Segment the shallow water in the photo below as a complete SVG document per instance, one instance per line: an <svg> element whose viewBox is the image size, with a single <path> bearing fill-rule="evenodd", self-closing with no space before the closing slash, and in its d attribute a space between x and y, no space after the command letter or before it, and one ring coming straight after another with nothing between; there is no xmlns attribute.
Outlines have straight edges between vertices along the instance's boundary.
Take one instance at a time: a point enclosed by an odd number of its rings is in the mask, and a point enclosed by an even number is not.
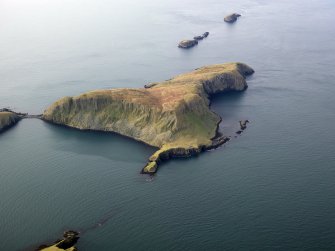
<svg viewBox="0 0 335 251"><path fill-rule="evenodd" d="M77 246L81 250L329 250L334 248L335 216L335 168L334 99L335 25L335 4L333 0L289 1L260 0L226 1L151 1L89 1L1 0L0 5L0 107L9 106L21 112L39 113L59 97L78 94L88 90L118 87L139 87L151 81L159 81L204 65L234 61L246 62L257 71L248 81L249 87L246 92L221 95L213 100L212 108L224 118L220 128L226 135L232 135L238 127L238 120L247 118L251 121L246 132L223 147L192 159L171 161L163 164L153 180L139 174L147 159L155 149L111 133L84 132L51 125L38 120L24 120L7 132L0 135L0 250L25 250L61 236L63 230L71 228L85 231ZM209 37L190 50L180 50L176 46L179 40L206 32L210 32ZM243 16L233 25L223 24L223 16L233 11L240 12Z"/></svg>

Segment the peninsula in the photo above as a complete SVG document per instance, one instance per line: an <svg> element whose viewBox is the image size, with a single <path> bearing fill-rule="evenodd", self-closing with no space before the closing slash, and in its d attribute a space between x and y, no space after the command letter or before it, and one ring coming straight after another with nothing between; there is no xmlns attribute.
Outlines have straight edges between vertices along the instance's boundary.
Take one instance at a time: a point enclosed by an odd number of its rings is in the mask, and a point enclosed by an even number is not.
<svg viewBox="0 0 335 251"><path fill-rule="evenodd" d="M141 172L151 174L156 173L159 162L175 157L186 157L198 154L205 150L214 148L228 141L226 137L218 135L218 128L221 118L210 109L210 97L215 94L230 91L244 91L247 87L245 77L254 73L252 68L242 63L229 63L207 66L203 67L162 82L152 83L143 88L124 88L92 91L78 96L61 98L44 111L42 119L49 122L83 130L93 130L114 132L159 148L149 159L147 164Z"/></svg>

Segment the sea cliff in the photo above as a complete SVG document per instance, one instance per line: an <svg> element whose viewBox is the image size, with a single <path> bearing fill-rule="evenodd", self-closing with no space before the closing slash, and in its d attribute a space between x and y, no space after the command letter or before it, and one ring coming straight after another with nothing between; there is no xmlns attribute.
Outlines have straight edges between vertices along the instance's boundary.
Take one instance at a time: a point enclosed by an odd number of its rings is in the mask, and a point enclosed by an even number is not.
<svg viewBox="0 0 335 251"><path fill-rule="evenodd" d="M4 131L17 123L21 118L16 114L12 112L0 112L0 133Z"/></svg>
<svg viewBox="0 0 335 251"><path fill-rule="evenodd" d="M202 67L191 72L179 75L167 81L152 83L144 88L125 88L93 91L74 97L66 97L59 100L46 109L42 117L46 121L79 129L86 130L112 131L159 148L149 159L148 163L143 169L143 173L155 173L158 165L161 161L173 157L180 157L196 155L202 151L226 142L226 138L217 139L217 128L222 118L210 110L210 96L214 94L229 91L244 91L247 87L245 77L254 73L253 69L243 63L229 63Z"/></svg>

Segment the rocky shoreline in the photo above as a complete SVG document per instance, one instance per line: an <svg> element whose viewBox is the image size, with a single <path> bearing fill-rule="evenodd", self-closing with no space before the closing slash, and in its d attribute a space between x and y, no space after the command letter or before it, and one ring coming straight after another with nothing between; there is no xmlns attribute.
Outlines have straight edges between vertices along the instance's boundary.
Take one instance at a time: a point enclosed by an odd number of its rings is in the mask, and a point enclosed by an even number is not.
<svg viewBox="0 0 335 251"><path fill-rule="evenodd" d="M196 156L203 152L215 149L230 141L231 137L221 136L214 139L211 145L207 146L206 145L200 146L196 148L172 148L160 153L157 157L151 158L150 157L149 161L146 166L142 169L141 174L146 174L153 175L157 172L158 168L158 167L161 163L171 159L174 158L188 158Z"/></svg>
<svg viewBox="0 0 335 251"><path fill-rule="evenodd" d="M141 174L145 174L154 175L157 171L160 164L173 158L186 158L198 156L201 153L207 151L214 150L220 147L229 142L233 138L230 136L224 136L217 132L217 136L212 139L212 144L207 146L206 145L195 148L190 149L178 148L170 149L166 151L161 153L160 155L155 158L151 158L145 167L142 169ZM239 135L247 128L247 123L250 123L249 120L240 120L239 123L240 130L237 131L236 134ZM221 123L221 120L218 124L218 129L220 123ZM151 165L150 162L155 162Z"/></svg>
<svg viewBox="0 0 335 251"><path fill-rule="evenodd" d="M80 237L78 232L71 230L67 231L66 230L63 234L63 238L54 242L54 244L50 245L46 245L44 244L39 246L35 251L60 251L64 250L69 251L78 251L78 250L75 246L75 245L78 241Z"/></svg>

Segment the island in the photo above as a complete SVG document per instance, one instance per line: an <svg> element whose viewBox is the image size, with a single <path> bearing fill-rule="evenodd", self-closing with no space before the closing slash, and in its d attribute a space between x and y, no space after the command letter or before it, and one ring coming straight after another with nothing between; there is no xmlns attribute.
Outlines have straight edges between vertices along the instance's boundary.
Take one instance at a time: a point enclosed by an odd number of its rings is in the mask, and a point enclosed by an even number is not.
<svg viewBox="0 0 335 251"><path fill-rule="evenodd" d="M64 97L54 103L43 112L42 119L51 123L62 125L83 130L92 130L114 132L158 148L149 159L148 163L142 168L142 173L154 174L162 161L177 157L187 157L196 155L205 150L216 148L230 139L219 134L217 130L222 117L210 110L210 97L219 93L231 91L244 91L247 87L246 77L254 73L253 69L244 63L228 63L207 66L199 68L191 72L183 74L162 82L152 83L144 88L123 88L91 91L74 97Z"/></svg>
<svg viewBox="0 0 335 251"><path fill-rule="evenodd" d="M11 127L16 124L16 123L20 121L21 117L15 113L10 111L6 111L5 109L1 109L0 114L0 133Z"/></svg>
<svg viewBox="0 0 335 251"><path fill-rule="evenodd" d="M236 13L232 13L234 14L231 14L225 17L224 20L225 22L232 23L236 22L238 17L242 16L241 15Z"/></svg>
<svg viewBox="0 0 335 251"><path fill-rule="evenodd" d="M187 49L192 47L198 44L198 41L194 39L192 40L182 40L178 45L179 48Z"/></svg>

